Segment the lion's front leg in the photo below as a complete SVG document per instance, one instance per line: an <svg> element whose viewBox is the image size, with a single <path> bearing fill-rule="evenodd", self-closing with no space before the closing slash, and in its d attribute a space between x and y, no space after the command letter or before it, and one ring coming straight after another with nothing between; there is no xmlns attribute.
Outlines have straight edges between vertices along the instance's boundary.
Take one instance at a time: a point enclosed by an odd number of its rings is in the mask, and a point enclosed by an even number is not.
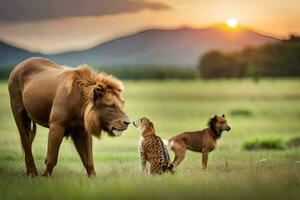
<svg viewBox="0 0 300 200"><path fill-rule="evenodd" d="M84 131L75 131L77 132L73 132L73 133L71 136L77 151L81 159L83 164L86 169L89 176L95 175L94 167L92 163L93 163L93 158L91 157L90 159L88 156L88 149L89 149L93 148L87 145L89 145L88 141L88 137L89 137L88 133ZM88 160L91 159L91 161Z"/></svg>
<svg viewBox="0 0 300 200"><path fill-rule="evenodd" d="M87 142L86 140L87 147L86 145L87 151L87 163L86 168L88 176L95 176L96 174L95 170L94 169L93 157L92 146L92 135L88 134L87 135Z"/></svg>
<svg viewBox="0 0 300 200"><path fill-rule="evenodd" d="M53 168L57 163L57 159L60 146L63 139L64 135L65 128L63 126L56 124L51 124L50 126L48 138L48 147L47 154L45 162L46 166L45 173L44 171L43 176L51 176Z"/></svg>

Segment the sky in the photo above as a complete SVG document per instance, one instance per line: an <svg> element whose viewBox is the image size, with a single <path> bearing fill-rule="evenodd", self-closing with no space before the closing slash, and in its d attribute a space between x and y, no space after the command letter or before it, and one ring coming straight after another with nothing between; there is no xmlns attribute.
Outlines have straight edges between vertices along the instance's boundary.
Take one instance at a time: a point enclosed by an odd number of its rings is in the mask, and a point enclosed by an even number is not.
<svg viewBox="0 0 300 200"><path fill-rule="evenodd" d="M39 52L48 53L57 53L74 50L85 49L115 38L131 34L145 29L156 28L173 29L183 27L201 28L211 26L224 22L229 18L233 17L237 19L242 26L248 27L260 33L281 38L286 38L290 34L300 34L300 0L189 0L42 0L0 0L0 41L7 42L16 46Z"/></svg>

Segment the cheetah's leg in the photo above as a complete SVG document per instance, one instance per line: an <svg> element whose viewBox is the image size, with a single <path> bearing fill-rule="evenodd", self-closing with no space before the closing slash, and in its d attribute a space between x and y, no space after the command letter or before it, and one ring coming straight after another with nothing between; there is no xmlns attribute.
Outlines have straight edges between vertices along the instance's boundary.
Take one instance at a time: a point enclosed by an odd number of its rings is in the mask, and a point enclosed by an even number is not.
<svg viewBox="0 0 300 200"><path fill-rule="evenodd" d="M147 174L147 169L146 166L147 168L147 163L146 156L143 151L140 151L140 158L141 162L142 174L145 175Z"/></svg>

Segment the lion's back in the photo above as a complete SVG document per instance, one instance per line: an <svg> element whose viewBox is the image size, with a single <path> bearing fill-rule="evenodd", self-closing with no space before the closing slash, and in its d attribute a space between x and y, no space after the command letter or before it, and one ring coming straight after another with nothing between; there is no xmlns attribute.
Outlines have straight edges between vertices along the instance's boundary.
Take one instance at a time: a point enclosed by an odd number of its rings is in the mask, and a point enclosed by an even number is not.
<svg viewBox="0 0 300 200"><path fill-rule="evenodd" d="M15 82L19 82L16 84L23 85L28 80L30 80L32 76L40 73L44 72L48 74L48 76L51 76L51 74L59 74L64 68L57 64L47 59L38 57L32 57L23 61L16 66L12 71L9 78L9 85L12 85L17 83Z"/></svg>

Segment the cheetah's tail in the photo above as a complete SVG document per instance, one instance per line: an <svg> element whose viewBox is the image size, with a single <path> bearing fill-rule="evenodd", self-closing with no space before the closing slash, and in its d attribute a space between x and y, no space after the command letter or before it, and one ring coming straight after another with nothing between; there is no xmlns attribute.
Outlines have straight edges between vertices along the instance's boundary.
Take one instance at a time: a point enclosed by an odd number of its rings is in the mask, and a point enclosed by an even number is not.
<svg viewBox="0 0 300 200"><path fill-rule="evenodd" d="M175 174L174 167L174 165L171 161L168 165L167 171L168 170L171 174Z"/></svg>

